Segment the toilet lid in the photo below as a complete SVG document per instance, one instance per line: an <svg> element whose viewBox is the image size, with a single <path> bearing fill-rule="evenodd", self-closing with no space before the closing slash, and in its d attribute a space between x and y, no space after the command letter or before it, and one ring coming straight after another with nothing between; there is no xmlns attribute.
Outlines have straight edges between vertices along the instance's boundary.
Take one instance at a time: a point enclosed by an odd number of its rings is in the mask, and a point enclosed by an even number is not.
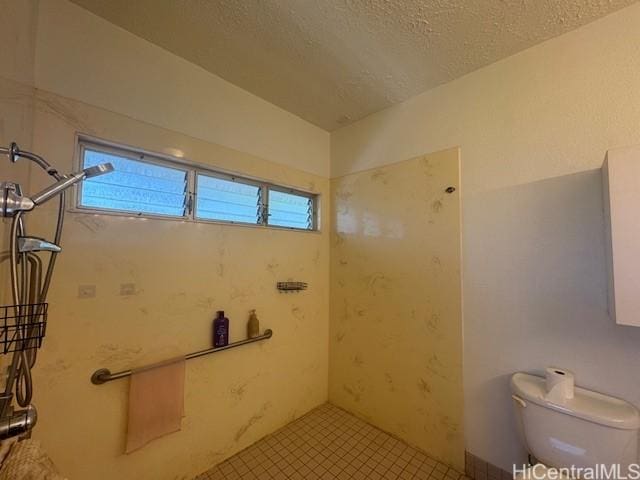
<svg viewBox="0 0 640 480"><path fill-rule="evenodd" d="M548 474L549 468L542 464L537 464L537 465L530 467L524 472L519 473L514 476L514 480L544 480L551 479L555 480L564 479L570 480L570 478L564 475L560 475L555 471L550 475Z"/></svg>

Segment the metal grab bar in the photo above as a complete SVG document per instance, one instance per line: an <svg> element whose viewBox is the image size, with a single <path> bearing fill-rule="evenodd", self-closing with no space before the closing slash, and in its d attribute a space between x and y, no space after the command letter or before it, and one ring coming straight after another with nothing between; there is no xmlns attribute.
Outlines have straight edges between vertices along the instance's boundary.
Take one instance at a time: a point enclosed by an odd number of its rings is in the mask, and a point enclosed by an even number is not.
<svg viewBox="0 0 640 480"><path fill-rule="evenodd" d="M185 355L185 360L196 358L213 353L227 350L248 344L268 339L272 337L273 333L271 329L267 329L262 335L231 343L225 346L207 349L198 351ZM127 377L132 375L132 370L126 370L118 372L112 374L110 370L105 368L102 368L95 371L91 377L91 382L96 385L100 385L111 381Z"/></svg>

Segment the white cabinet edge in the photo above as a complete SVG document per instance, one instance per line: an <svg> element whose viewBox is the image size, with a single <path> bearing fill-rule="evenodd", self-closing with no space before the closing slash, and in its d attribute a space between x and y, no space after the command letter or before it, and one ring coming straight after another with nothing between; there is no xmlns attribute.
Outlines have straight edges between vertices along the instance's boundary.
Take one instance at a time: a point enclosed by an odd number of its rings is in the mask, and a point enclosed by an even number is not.
<svg viewBox="0 0 640 480"><path fill-rule="evenodd" d="M640 326L640 146L609 149L602 167L603 193L606 247L607 271L609 279L608 292L609 314L620 325Z"/></svg>

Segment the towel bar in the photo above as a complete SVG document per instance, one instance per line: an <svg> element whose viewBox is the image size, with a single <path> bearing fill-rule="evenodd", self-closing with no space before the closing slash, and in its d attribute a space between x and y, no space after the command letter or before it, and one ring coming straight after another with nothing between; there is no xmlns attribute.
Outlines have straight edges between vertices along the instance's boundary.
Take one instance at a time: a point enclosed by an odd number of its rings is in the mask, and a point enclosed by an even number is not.
<svg viewBox="0 0 640 480"><path fill-rule="evenodd" d="M211 348L190 353L184 356L186 360L238 347L244 345L268 339L272 337L273 333L271 329L267 329L262 335L256 337L234 342L222 347ZM103 368L95 371L91 377L91 382L96 385L100 385L111 381L127 377L132 374L132 370L126 370L114 373L111 373L110 369Z"/></svg>

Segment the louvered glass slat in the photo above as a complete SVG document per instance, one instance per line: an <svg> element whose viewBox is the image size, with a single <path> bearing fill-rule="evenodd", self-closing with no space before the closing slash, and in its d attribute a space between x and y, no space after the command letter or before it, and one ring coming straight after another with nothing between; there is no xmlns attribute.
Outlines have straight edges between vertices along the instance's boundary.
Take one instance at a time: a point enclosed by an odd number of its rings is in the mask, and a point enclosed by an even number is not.
<svg viewBox="0 0 640 480"><path fill-rule="evenodd" d="M143 161L139 161L105 152L85 149L83 160L83 169L92 166L102 163L109 162L115 167L112 173L85 180L82 185L80 206L142 214L147 214L173 216L184 216L187 191L187 171Z"/></svg>
<svg viewBox="0 0 640 480"><path fill-rule="evenodd" d="M268 221L269 225L309 230L313 228L313 199L307 196L290 193L286 193L271 189L269 192L269 214Z"/></svg>
<svg viewBox="0 0 640 480"><path fill-rule="evenodd" d="M259 224L260 196L260 187L250 184L199 174L197 174L196 218L201 219L255 224Z"/></svg>

